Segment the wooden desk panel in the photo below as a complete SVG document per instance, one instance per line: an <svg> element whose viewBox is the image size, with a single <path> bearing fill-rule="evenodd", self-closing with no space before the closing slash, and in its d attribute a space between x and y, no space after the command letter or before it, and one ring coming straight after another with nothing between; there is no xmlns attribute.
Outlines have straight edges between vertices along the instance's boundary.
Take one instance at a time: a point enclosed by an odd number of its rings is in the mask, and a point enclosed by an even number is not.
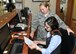
<svg viewBox="0 0 76 54"><path fill-rule="evenodd" d="M28 39L30 35L30 31L31 25L30 27L31 24L32 14L29 14L28 21L28 28L26 32L27 34ZM28 47L24 42L23 50L23 54L28 54Z"/></svg>
<svg viewBox="0 0 76 54"><path fill-rule="evenodd" d="M12 19L14 18L15 15L16 17L17 12L16 14L16 10L12 11L14 12L9 12L1 16L0 17L0 28L1 28L6 24Z"/></svg>
<svg viewBox="0 0 76 54"><path fill-rule="evenodd" d="M28 47L24 42L23 49L23 53L21 54L28 54Z"/></svg>

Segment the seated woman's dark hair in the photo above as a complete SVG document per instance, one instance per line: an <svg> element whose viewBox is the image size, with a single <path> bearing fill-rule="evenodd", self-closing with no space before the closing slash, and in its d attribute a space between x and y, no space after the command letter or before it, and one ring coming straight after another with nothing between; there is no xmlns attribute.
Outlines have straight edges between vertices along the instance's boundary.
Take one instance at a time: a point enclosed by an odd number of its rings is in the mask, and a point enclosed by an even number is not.
<svg viewBox="0 0 76 54"><path fill-rule="evenodd" d="M58 22L54 16L50 16L52 17L48 17L48 19L46 19L44 23L46 23L47 21L47 23L52 29L53 30L60 28L59 27L59 26Z"/></svg>

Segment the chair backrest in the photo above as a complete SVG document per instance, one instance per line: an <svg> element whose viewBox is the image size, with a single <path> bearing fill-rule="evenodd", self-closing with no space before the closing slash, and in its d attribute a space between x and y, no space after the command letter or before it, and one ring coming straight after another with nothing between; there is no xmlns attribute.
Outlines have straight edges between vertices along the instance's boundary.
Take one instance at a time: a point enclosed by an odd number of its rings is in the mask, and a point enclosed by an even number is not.
<svg viewBox="0 0 76 54"><path fill-rule="evenodd" d="M67 44L68 50L68 54L72 54L72 51L75 45L75 37L73 33L70 33L70 34L67 40Z"/></svg>
<svg viewBox="0 0 76 54"><path fill-rule="evenodd" d="M73 49L75 45L75 38L73 33L69 33L71 34L69 36L67 30L61 29L60 30L62 34L62 38L61 49L61 54L71 54Z"/></svg>

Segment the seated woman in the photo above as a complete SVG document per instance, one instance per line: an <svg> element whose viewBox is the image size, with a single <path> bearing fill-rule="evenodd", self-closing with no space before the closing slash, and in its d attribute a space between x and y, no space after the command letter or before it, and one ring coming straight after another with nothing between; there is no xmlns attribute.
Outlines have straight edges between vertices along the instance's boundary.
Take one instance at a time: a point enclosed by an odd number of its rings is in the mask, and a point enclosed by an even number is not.
<svg viewBox="0 0 76 54"><path fill-rule="evenodd" d="M29 47L31 49L35 49L39 51L43 54L61 54L60 51L60 47L62 39L61 38L61 34L59 30L59 25L55 17L53 16L49 17L48 19L46 19L44 23L46 31L47 31L47 35L46 39L47 37L46 42L40 41L33 41L36 43L32 43ZM38 46L36 45L39 44L45 44L46 46L46 48L41 48Z"/></svg>

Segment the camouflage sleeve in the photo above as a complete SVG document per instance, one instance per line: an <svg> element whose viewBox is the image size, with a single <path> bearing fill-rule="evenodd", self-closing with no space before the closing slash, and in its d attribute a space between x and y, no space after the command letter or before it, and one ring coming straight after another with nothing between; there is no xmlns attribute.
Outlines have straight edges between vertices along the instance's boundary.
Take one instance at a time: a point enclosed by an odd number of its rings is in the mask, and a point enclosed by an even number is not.
<svg viewBox="0 0 76 54"><path fill-rule="evenodd" d="M38 18L38 16L36 15L34 16L32 16L32 20L31 27L31 31L36 31L37 28L39 23Z"/></svg>
<svg viewBox="0 0 76 54"><path fill-rule="evenodd" d="M55 16L59 24L59 28L62 28L67 30L68 26L63 22L57 14L55 14Z"/></svg>

